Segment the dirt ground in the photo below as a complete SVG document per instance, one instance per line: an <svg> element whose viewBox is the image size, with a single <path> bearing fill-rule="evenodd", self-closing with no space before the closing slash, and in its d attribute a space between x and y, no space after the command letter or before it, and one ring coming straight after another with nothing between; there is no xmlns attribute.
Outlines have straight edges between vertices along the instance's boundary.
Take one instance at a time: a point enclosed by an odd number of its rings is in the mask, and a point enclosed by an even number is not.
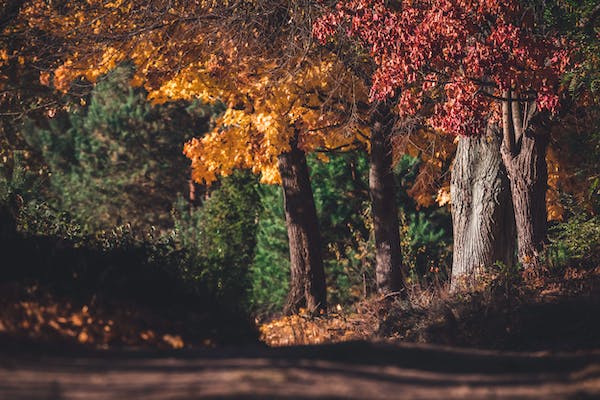
<svg viewBox="0 0 600 400"><path fill-rule="evenodd" d="M153 352L129 350L95 352L39 351L24 352L19 349L4 349L0 354L0 400L112 400L143 399L147 400L234 399L266 398L287 399L307 398L313 399L582 399L600 398L600 351L568 353L510 353L407 344L393 344L357 342L330 345L280 348L238 348Z"/></svg>

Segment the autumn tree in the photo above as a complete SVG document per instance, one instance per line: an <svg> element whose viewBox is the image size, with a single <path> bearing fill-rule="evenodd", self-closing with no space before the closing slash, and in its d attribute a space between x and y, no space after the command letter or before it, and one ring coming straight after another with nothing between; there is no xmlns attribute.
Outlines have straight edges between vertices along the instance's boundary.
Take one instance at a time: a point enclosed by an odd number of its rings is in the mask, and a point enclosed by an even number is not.
<svg viewBox="0 0 600 400"><path fill-rule="evenodd" d="M19 175L20 167L28 173L34 171L39 174L41 163L32 154L21 134L21 128L24 118L43 118L48 106L52 107L60 103L50 90L39 81L40 68L29 62L35 57L50 59L49 52L51 48L46 40L41 39L35 44L30 43L20 20L19 15L25 4L25 0L7 0L0 3L0 169L0 180L9 182ZM15 197L15 192L6 197L0 206L0 231L14 230L15 214L18 201Z"/></svg>
<svg viewBox="0 0 600 400"><path fill-rule="evenodd" d="M392 136L396 119L388 104L383 102L374 107L371 119L369 185L375 242L376 270L376 280L378 292L385 295L400 292L404 287L403 271L398 214L398 209L395 202L395 192L393 172L393 159Z"/></svg>
<svg viewBox="0 0 600 400"><path fill-rule="evenodd" d="M531 10L518 2L444 0L434 2L425 0L406 3L371 0L357 0L337 4L320 20L315 29L318 37L324 40L341 30L360 42L377 65L371 89L371 98L378 101L398 95L400 112L410 115L425 113L429 115L429 123L437 129L463 137L481 137L486 132L502 132L501 138L492 138L491 143L500 143L502 162L510 183L517 232L519 261L527 267L535 266L539 261L539 251L544 239L546 227L545 210L546 173L545 154L547 139L544 124L548 113L556 110L558 103L557 87L568 57L558 40L539 30ZM497 222L496 207L472 208L468 202L485 199L474 196L486 188L495 187L494 195L487 197L487 204L498 200L498 195L507 191L502 188L503 172L458 167L454 170L472 172L463 176L467 181L476 179L475 173L487 175L492 180L483 187L474 186L478 181L466 184L467 196L455 198L453 204L455 222L464 218L461 213L471 213L471 223L483 222L480 212L485 212L492 228L477 232L475 236L490 244L501 242L498 237L493 237ZM493 247L481 249L487 255L479 260L486 265L498 254ZM459 228L455 232L455 238L467 234ZM467 243L466 253L473 251ZM461 193L455 188L458 181L454 180L455 193ZM510 254L501 249L500 254ZM500 130L489 125L496 124Z"/></svg>
<svg viewBox="0 0 600 400"><path fill-rule="evenodd" d="M364 87L331 53L315 50L310 30L312 1L279 2L247 1L201 1L192 6L187 2L137 2L133 1L69 3L60 6L31 0L21 11L22 22L33 32L45 28L43 35L51 36L64 45L65 56L61 63L55 63L53 73L43 75L45 80L62 90L73 90L72 82L80 77L92 82L107 71L124 61L132 61L136 67L133 84L144 85L152 100L159 103L179 99L199 98L207 102L222 101L228 108L217 121L213 132L188 144L184 150L192 160L194 179L208 183L239 168L249 168L267 182L281 182L284 192L290 249L293 288L288 301L288 311L294 311L305 304L310 311L325 310L326 295L318 229L304 154L315 149L341 149L355 147L364 137L358 99L367 99Z"/></svg>
<svg viewBox="0 0 600 400"><path fill-rule="evenodd" d="M271 99L272 104L281 103L279 116L274 115L272 121L280 120L284 113L288 112L288 122L278 122L282 130L301 115L305 132L298 132L298 142L302 150L352 149L358 143L368 141L370 146L370 188L376 246L376 276L378 289L383 294L398 293L403 289L402 266L397 208L394 202L394 185L392 171L392 133L395 127L396 118L388 102L384 101L370 107L366 103L365 82L364 73L355 69L355 65L337 57L328 51L316 51L310 39L311 26L302 19L310 20L316 3L307 1L303 10L289 6L297 15L290 14L289 19L299 32L299 39L308 41L303 47L305 51L299 64L297 59L287 54L288 66L295 65L291 70L292 74L282 80L262 77L265 82L278 82L271 91L260 94L246 95L246 99L256 98ZM316 62L322 64L318 75L311 77L316 82L310 82L302 68ZM238 112L238 116L246 115L249 108L255 116L262 104L257 104ZM230 168L220 159L216 165L219 170ZM280 91L280 85L287 85L295 89ZM261 126L266 122L260 119L253 126ZM267 176L273 171L262 171ZM296 143L295 135L291 143ZM237 126L249 126L242 123Z"/></svg>
<svg viewBox="0 0 600 400"><path fill-rule="evenodd" d="M375 241L376 275L376 284L379 293L384 295L395 294L405 294L405 269L403 265L401 252L398 213L398 208L395 202L395 191L393 174L394 152L393 145L394 135L398 127L398 115L394 109L394 100L383 99L380 101L372 102L365 122L369 127L368 135L370 147L369 152L369 191L371 202L371 211ZM362 84L368 87L371 83L371 76L375 67L373 62L365 58L363 52L343 35L328 41L322 40L324 47L335 53L339 60L361 80ZM323 12L326 2L319 2L319 13ZM315 32L319 38L319 24ZM325 39L321 34L320 38Z"/></svg>
<svg viewBox="0 0 600 400"><path fill-rule="evenodd" d="M393 137L394 147L401 152L408 152L417 155L426 155L427 159L411 192L420 204L427 206L432 205L432 182L439 178L442 172L439 165L457 152L452 168L452 178L450 190L446 189L439 200L440 204L448 203L445 197L452 198L454 240L452 282L467 281L483 267L500 259L510 265L512 258L511 233L514 233L511 210L512 206L508 195L509 185L499 152L500 142L496 136L498 132L491 124L488 133L478 136L460 136L457 145L443 136L438 138L426 129L419 129L423 118L417 115L413 93L409 91L406 99L396 97L395 111L416 126ZM359 24L367 22L374 3L376 12L393 12L399 10L385 8L382 2L355 2L347 5L338 5L335 11L329 10L315 26L315 34L326 46L337 31L336 42L350 32L352 37L359 40L364 48L363 52L372 55L373 65L370 79L377 85L377 72L384 61L377 58L372 40L376 38L375 29L380 29L382 25L370 26L370 33L361 32ZM434 154L429 155L422 149L434 148ZM508 243L498 239L506 233ZM389 34L393 29L380 30ZM507 211L510 217L505 218Z"/></svg>
<svg viewBox="0 0 600 400"><path fill-rule="evenodd" d="M246 92L245 99L256 99L250 106L239 110L228 110L211 135L191 142L185 149L191 160L197 180L211 181L218 174L226 174L236 168L250 168L261 175L263 182L280 182L283 188L286 219L290 243L291 281L286 310L295 311L305 305L310 311L324 308L325 278L322 265L321 244L306 158L306 151L349 148L357 145L358 136L352 131L361 131L360 124L347 121L352 111L345 107L341 97L331 102L339 108L328 109L326 93L333 93L329 88L336 85L334 78L347 77L351 83L351 75L338 63L323 58L317 65L305 64L285 80L281 79L268 86L267 92ZM356 91L354 95L360 95L360 85L347 87ZM263 75L262 80L263 84L270 79ZM224 144L228 149L226 153L222 152Z"/></svg>

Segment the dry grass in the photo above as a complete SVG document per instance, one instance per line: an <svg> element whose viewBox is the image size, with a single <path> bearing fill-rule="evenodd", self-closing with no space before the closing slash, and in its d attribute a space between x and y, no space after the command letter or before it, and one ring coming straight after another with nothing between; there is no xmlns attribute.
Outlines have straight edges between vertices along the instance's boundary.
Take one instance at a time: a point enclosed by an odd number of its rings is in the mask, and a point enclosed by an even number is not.
<svg viewBox="0 0 600 400"><path fill-rule="evenodd" d="M600 267L593 270L567 269L564 274L539 276L535 280L523 281L520 277L496 275L490 275L480 286L469 292L450 293L448 286L426 287L415 285L409 287L407 299L374 297L356 304L350 312L333 314L316 318L300 315L272 319L260 325L261 339L270 346L300 345L339 342L358 339L369 340L404 341L485 348L514 349L529 349L558 348L563 349L600 347L600 322L597 317L600 311Z"/></svg>
<svg viewBox="0 0 600 400"><path fill-rule="evenodd" d="M353 340L402 341L497 349L600 348L600 267L593 270L568 269L561 275L543 276L527 282L504 276L492 276L474 291L451 294L447 286L425 287L414 285L409 288L407 298L373 297L359 302L347 311L338 310L325 316L313 317L304 314L270 319L259 324L260 339L270 346L282 346L333 343ZM38 286L0 285L0 337L43 343L58 343L99 348L126 346L170 349L211 346L219 342L220 333L214 329L214 323L203 316L177 310L158 310L120 303L116 304L94 298L77 302L70 298L58 297ZM240 336L239 330L235 330L234 335Z"/></svg>
<svg viewBox="0 0 600 400"><path fill-rule="evenodd" d="M355 340L367 340L375 334L377 327L377 320L372 312L358 313L360 312L346 313L339 312L320 317L313 317L303 314L279 317L260 324L260 339L270 346L275 347L295 345L301 345L331 343Z"/></svg>

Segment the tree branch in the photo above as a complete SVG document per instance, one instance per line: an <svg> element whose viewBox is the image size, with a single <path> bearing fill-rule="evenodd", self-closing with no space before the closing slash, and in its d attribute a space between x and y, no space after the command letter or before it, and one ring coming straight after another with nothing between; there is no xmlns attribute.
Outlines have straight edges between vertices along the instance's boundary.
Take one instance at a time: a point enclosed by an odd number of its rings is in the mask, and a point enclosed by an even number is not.
<svg viewBox="0 0 600 400"><path fill-rule="evenodd" d="M537 99L535 97L515 98L510 97L509 99L504 93L502 96L497 96L486 92L479 89L478 93L480 93L487 97L500 101L504 102L507 101L530 102L534 101Z"/></svg>
<svg viewBox="0 0 600 400"><path fill-rule="evenodd" d="M522 137L524 128L523 124L523 120L521 110L521 104L518 100L514 99L511 102L511 111L513 123L515 146L519 143Z"/></svg>
<svg viewBox="0 0 600 400"><path fill-rule="evenodd" d="M502 115L503 137L502 145L511 155L515 155L515 141L513 120L511 102L512 104L511 93L510 89L503 92L503 96L506 100L502 101Z"/></svg>
<svg viewBox="0 0 600 400"><path fill-rule="evenodd" d="M349 143L344 144L334 147L330 147L318 148L314 150L314 152L323 153L329 153L339 151L345 149L356 148L363 144L362 143L358 141L354 141Z"/></svg>

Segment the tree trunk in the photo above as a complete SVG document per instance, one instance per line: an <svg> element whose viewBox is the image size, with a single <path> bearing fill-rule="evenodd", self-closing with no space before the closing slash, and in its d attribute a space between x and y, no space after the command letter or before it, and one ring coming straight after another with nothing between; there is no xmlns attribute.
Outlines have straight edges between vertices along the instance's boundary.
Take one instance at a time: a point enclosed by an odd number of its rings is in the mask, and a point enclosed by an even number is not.
<svg viewBox="0 0 600 400"><path fill-rule="evenodd" d="M521 102L518 98L520 93L514 93L510 90L504 90L502 106L503 139L501 149L503 161L509 177L517 231L518 253L519 262L523 265L526 275L538 274L540 265L540 257L547 231L546 193L548 176L545 156L548 139L541 122L547 114L538 112L535 102Z"/></svg>
<svg viewBox="0 0 600 400"><path fill-rule="evenodd" d="M379 294L400 293L403 288L402 263L397 205L395 199L394 179L392 167L392 153L391 138L394 122L394 118L390 108L382 104L375 110L372 121L369 181L372 215L376 249L376 283Z"/></svg>
<svg viewBox="0 0 600 400"><path fill-rule="evenodd" d="M510 266L514 263L515 233L515 225L508 179L502 161L500 150L501 139L497 125L489 125L485 134L477 137L460 137L452 169L451 192L454 245L451 281L451 290L469 289L476 285L485 269L498 261Z"/></svg>
<svg viewBox="0 0 600 400"><path fill-rule="evenodd" d="M325 312L327 305L325 276L321 251L321 241L316 211L305 153L297 147L297 140L293 140L291 144L291 150L280 155L278 161L284 197L285 215L289 242L291 275L289 292L284 311L288 314L297 312L300 308L305 307L311 313Z"/></svg>
<svg viewBox="0 0 600 400"><path fill-rule="evenodd" d="M540 265L540 257L547 234L547 219L546 200L547 182L548 176L546 160L547 138L542 134L536 134L529 129L523 133L520 142L520 147L516 155L503 149L502 154L510 182L516 224L518 248L518 259L525 269L526 273L537 272Z"/></svg>

